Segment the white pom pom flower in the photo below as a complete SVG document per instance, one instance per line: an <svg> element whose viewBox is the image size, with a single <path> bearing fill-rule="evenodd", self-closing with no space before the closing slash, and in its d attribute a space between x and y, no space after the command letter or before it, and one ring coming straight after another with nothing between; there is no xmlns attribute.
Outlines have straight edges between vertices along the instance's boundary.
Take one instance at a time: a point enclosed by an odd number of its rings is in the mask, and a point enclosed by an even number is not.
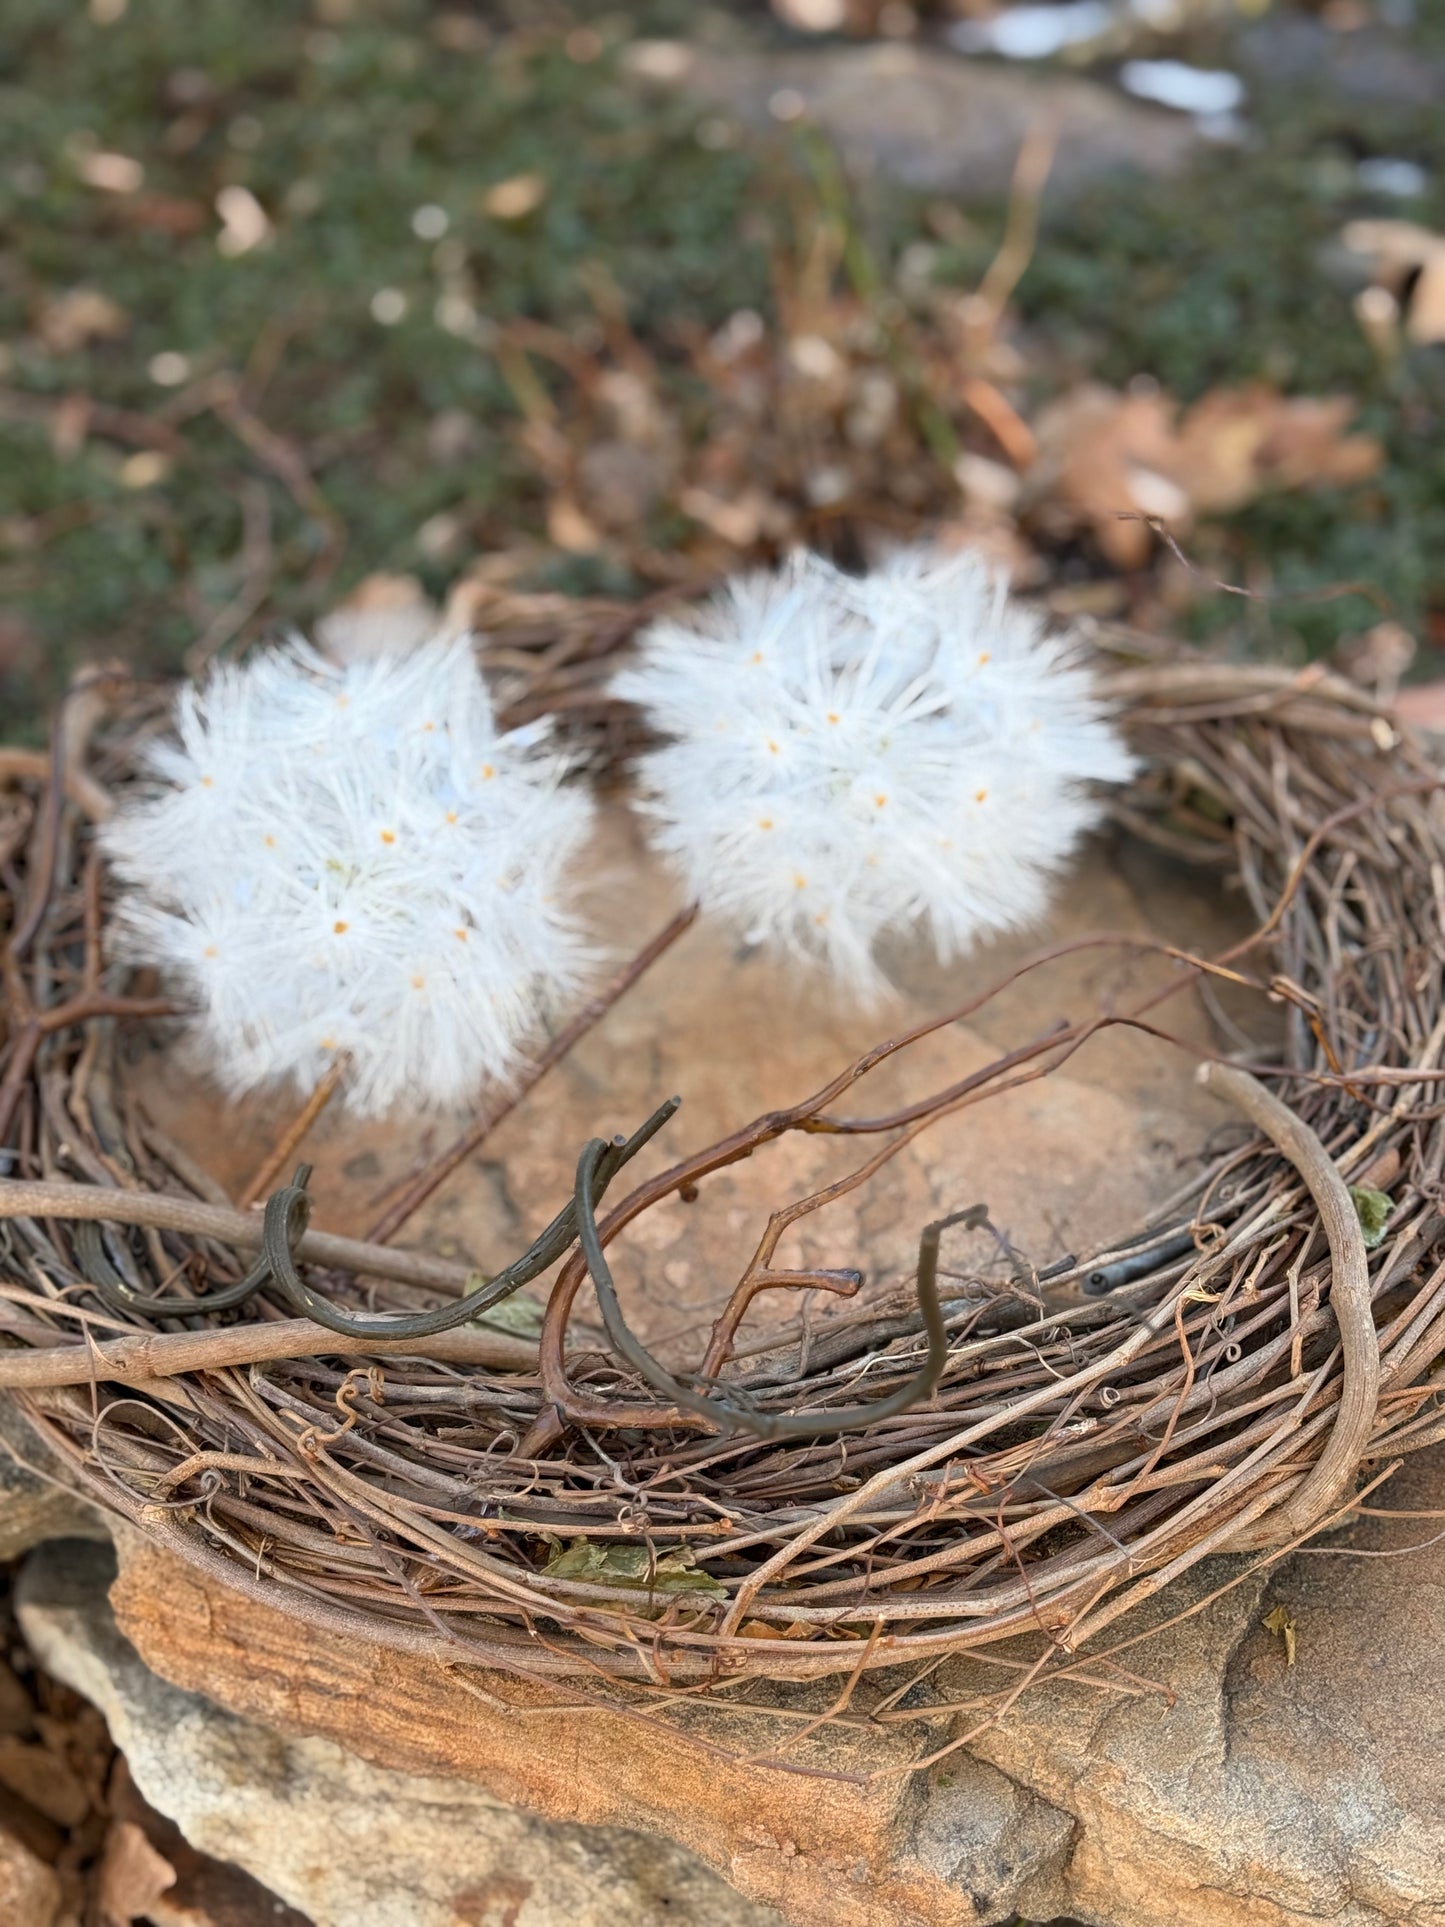
<svg viewBox="0 0 1445 1927"><path fill-rule="evenodd" d="M641 758L641 782L653 840L705 906L731 918L747 937L831 967L855 993L876 994L882 984L875 948L885 933L921 926L945 960L988 934L1033 923L1046 907L1050 886L1101 809L1094 785L1126 779L1133 765L1092 691L1078 648L1013 599L977 554L905 549L874 573L855 580L814 555L795 558L781 573L736 582L692 624L664 620L644 636L638 663L614 681L614 694L643 708L665 743Z"/></svg>
<svg viewBox="0 0 1445 1927"><path fill-rule="evenodd" d="M236 1093L285 1078L312 1089L344 1052L348 1101L358 1113L455 1105L517 1068L525 1039L555 1002L575 994L592 959L564 899L564 875L592 824L588 797L563 783L566 768L540 728L501 733L469 640L460 638L338 667L300 642L260 654L180 693L173 738L151 749L147 783L105 829L106 854L126 885L119 924L130 957L159 966L195 1007L197 1039L213 1072Z"/></svg>

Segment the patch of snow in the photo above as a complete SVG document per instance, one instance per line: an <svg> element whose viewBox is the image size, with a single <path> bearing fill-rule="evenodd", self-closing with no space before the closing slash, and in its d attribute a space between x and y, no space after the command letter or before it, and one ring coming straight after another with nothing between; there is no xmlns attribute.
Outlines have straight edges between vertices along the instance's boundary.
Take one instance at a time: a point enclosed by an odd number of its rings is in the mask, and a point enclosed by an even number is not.
<svg viewBox="0 0 1445 1927"><path fill-rule="evenodd" d="M1114 24L1113 10L1101 0L1066 0L1065 4L1018 5L989 20L960 22L950 32L950 41L958 50L968 53L986 52L1021 60L1045 59L1070 47L1101 37Z"/></svg>
<svg viewBox="0 0 1445 1927"><path fill-rule="evenodd" d="M1229 71L1200 69L1175 60L1131 60L1120 69L1119 81L1125 90L1135 96L1183 112L1210 118L1231 114L1242 104L1245 92L1243 81Z"/></svg>

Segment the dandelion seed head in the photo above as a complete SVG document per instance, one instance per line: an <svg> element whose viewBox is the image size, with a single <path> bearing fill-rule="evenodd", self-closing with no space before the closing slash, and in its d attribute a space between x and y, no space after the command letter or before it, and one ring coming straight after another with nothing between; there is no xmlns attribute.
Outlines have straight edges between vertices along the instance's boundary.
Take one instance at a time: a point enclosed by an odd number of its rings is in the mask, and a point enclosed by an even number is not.
<svg viewBox="0 0 1445 1927"><path fill-rule="evenodd" d="M236 1093L286 1079L311 1089L340 1050L348 1055L347 1100L361 1114L457 1105L517 1068L525 1041L550 1009L576 993L593 962L562 886L593 819L589 799L564 781L565 767L544 726L501 732L469 641L461 638L337 665L299 641L220 669L176 698L173 734L153 747L144 779L104 831L107 855L125 887L118 924L129 955L159 967L195 1008L195 1038L209 1068Z"/></svg>
<svg viewBox="0 0 1445 1927"><path fill-rule="evenodd" d="M945 960L990 934L1034 923L1080 837L1100 816L1098 785L1125 780L1134 766L1095 694L1077 643L1047 630L976 554L906 548L869 575L853 579L816 556L799 556L778 573L738 580L692 621L661 621L644 636L637 663L615 680L613 693L644 708L664 743L642 757L640 776L652 840L703 903L757 941L829 967L861 995L882 988L876 948L885 934L917 927Z"/></svg>

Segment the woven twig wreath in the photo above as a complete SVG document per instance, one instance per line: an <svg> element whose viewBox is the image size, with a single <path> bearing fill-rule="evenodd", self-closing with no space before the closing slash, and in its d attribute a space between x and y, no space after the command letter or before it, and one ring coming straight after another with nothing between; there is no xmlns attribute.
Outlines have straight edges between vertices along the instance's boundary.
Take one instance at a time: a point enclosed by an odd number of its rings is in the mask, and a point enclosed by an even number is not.
<svg viewBox="0 0 1445 1927"><path fill-rule="evenodd" d="M1017 1044L984 1071L888 1117L863 1116L853 1089L880 1056L907 1050L920 1063L958 1009L871 1054L826 1087L632 1190L617 1175L586 1251L568 1233L536 1365L499 1369L495 1342L469 1328L387 1344L299 1327L270 1280L235 1312L207 1310L254 1263L258 1232L133 1111L116 1054L116 1018L146 1013L104 965L105 887L88 826L125 770L127 729L47 777L44 758L9 758L0 843L9 1020L0 1096L7 1176L0 1184L0 1376L80 1489L223 1578L320 1627L543 1676L684 1686L711 1679L862 1674L1042 1631L1050 1666L1209 1552L1286 1546L1337 1519L1397 1458L1444 1435L1445 1227L1441 1207L1445 821L1432 770L1364 694L1331 675L1115 656L1106 684L1149 768L1118 812L1130 831L1238 875L1259 927L1221 958L1180 958L1172 983L1244 982L1286 1007L1281 1063L1204 1067L1241 1115L1242 1132L1140 1230L1021 1292L946 1300L947 1358L934 1394L850 1436L845 1479L828 1425L869 1357L869 1395L884 1402L920 1372L928 1344L918 1315L858 1306L800 1348L796 1325L730 1365L738 1327L757 1291L799 1282L768 1267L782 1229L826 1199L782 1199L688 1386L757 1415L812 1419L811 1436L755 1437L678 1406L628 1356L568 1353L567 1318L619 1231L654 1204L794 1129L860 1138L854 1183L888 1184L890 1156L942 1116L1057 1068L1087 1039L1120 1024L1168 1033L1168 992ZM403 1308L455 1298L465 1267L308 1233L287 1235L327 1303ZM131 1294L191 1294L186 1318L118 1311L107 1278Z"/></svg>

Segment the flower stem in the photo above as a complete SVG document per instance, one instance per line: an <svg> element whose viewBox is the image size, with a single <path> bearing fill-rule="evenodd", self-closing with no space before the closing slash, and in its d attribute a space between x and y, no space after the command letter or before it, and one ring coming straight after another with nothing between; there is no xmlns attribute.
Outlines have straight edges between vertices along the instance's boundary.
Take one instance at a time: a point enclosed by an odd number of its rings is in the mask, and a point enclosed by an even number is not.
<svg viewBox="0 0 1445 1927"><path fill-rule="evenodd" d="M517 1087L484 1113L426 1167L383 1213L367 1234L370 1243L385 1244L520 1103L551 1069L555 1067L695 921L699 907L694 903L680 912L646 945L614 975L528 1067Z"/></svg>
<svg viewBox="0 0 1445 1927"><path fill-rule="evenodd" d="M349 1060L343 1053L332 1063L276 1146L268 1155L249 1183L239 1201L242 1210L252 1206L271 1190L279 1173L293 1161L294 1154L340 1085Z"/></svg>

